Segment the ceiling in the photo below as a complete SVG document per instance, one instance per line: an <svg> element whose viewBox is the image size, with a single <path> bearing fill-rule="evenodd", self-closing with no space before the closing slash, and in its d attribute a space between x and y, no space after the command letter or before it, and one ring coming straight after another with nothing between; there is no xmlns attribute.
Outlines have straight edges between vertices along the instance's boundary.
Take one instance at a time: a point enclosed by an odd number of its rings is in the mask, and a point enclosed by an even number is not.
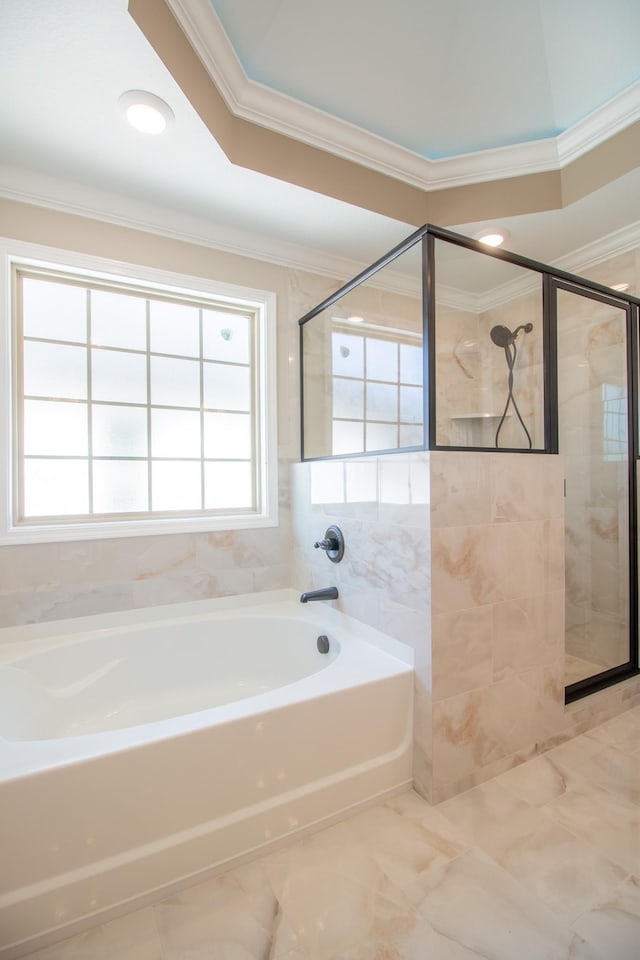
<svg viewBox="0 0 640 960"><path fill-rule="evenodd" d="M397 0L392 4L366 0L325 0L321 3L279 0L210 0L248 78L358 126L430 159L436 159L557 136L640 79L637 45L640 34L640 5L634 0L613 0L607 3L572 0L448 0Z"/></svg>
<svg viewBox="0 0 640 960"><path fill-rule="evenodd" d="M594 244L615 233L628 245L640 220L640 174L632 159L640 142L640 7L635 0L483 0L397 0L393 5L357 0L130 0L88 0L0 0L0 195L70 210L345 278L385 252L427 219L472 235L487 223L498 222L510 231L509 248L548 263L564 257L569 269L597 254ZM117 99L129 89L149 90L170 104L176 121L161 138L148 138L126 126Z"/></svg>

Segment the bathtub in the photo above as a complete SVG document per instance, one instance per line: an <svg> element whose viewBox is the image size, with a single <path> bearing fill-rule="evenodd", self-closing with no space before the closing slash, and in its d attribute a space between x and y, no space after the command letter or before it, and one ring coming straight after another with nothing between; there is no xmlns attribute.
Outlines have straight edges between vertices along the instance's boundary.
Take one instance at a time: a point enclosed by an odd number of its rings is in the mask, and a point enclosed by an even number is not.
<svg viewBox="0 0 640 960"><path fill-rule="evenodd" d="M409 648L321 603L302 605L290 590L0 629L0 957L9 960L225 869L287 837L328 822L365 803L407 788L411 782L413 667ZM318 652L318 636L328 637L328 653Z"/></svg>

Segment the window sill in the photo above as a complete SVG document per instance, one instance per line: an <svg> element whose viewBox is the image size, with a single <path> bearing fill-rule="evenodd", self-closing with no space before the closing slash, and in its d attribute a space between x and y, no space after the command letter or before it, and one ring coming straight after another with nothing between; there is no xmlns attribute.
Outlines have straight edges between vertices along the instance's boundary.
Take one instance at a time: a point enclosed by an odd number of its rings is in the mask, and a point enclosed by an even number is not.
<svg viewBox="0 0 640 960"><path fill-rule="evenodd" d="M221 516L150 519L131 521L110 521L99 523L75 523L40 526L28 525L11 527L0 534L0 546L54 542L63 542L181 534L192 533L212 533L216 532L259 529L277 526L278 522L277 511L269 515L231 515Z"/></svg>

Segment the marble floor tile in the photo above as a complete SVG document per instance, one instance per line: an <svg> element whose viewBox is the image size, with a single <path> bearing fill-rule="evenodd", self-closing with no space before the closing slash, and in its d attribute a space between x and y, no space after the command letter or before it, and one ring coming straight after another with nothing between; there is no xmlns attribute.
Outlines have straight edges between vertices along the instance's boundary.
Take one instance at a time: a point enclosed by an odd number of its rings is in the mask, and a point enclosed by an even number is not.
<svg viewBox="0 0 640 960"><path fill-rule="evenodd" d="M586 760L605 749L606 745L589 735L585 734L576 736L547 752L545 756L556 762L572 769L580 775Z"/></svg>
<svg viewBox="0 0 640 960"><path fill-rule="evenodd" d="M615 795L636 805L640 804L640 766L635 757L631 754L623 752L616 747L612 746L595 754L584 763L581 773L593 786L609 791Z"/></svg>
<svg viewBox="0 0 640 960"><path fill-rule="evenodd" d="M637 708L622 714L588 732L586 736L609 746L614 746L623 753L633 753L640 750L640 709Z"/></svg>
<svg viewBox="0 0 640 960"><path fill-rule="evenodd" d="M155 919L153 908L149 907L98 926L84 933L29 955L28 960L115 960L164 960L161 942Z"/></svg>
<svg viewBox="0 0 640 960"><path fill-rule="evenodd" d="M474 843L534 894L565 922L570 922L616 887L625 878L627 870L610 861L586 842L552 820L540 806L531 805L511 792L508 776L487 783L441 805L444 810L472 838Z"/></svg>
<svg viewBox="0 0 640 960"><path fill-rule="evenodd" d="M600 950L603 955L618 960L636 960L640 954L640 877L631 876L618 887L614 893L581 916L574 924L574 928L584 940Z"/></svg>
<svg viewBox="0 0 640 960"><path fill-rule="evenodd" d="M589 788L570 790L564 796L545 805L544 811L561 826L589 843L605 857L632 874L636 873L640 864L640 807L631 803L604 790L589 786Z"/></svg>
<svg viewBox="0 0 640 960"><path fill-rule="evenodd" d="M480 851L472 850L443 867L418 909L440 935L477 955L495 960L552 960L570 957L575 934L555 918L551 912L506 872Z"/></svg>
<svg viewBox="0 0 640 960"><path fill-rule="evenodd" d="M576 768L562 761L554 749L545 754L511 769L500 776L500 783L520 799L534 806L540 806L563 795L573 786L585 786L585 781Z"/></svg>
<svg viewBox="0 0 640 960"><path fill-rule="evenodd" d="M247 957L261 956L270 946L274 921L278 911L278 904L260 864L250 864L204 883L198 884L160 903L154 908L163 951L163 960L205 960L216 955L229 960L243 960Z"/></svg>
<svg viewBox="0 0 640 960"><path fill-rule="evenodd" d="M412 790L363 810L330 827L294 841L247 864L59 944L30 955L35 960L509 960L640 960L640 947L640 707L433 808Z"/></svg>
<svg viewBox="0 0 640 960"><path fill-rule="evenodd" d="M468 845L459 839L444 818L440 816L441 823L429 822L430 818L424 817L420 823L385 805L368 811L353 819L352 825L356 835L369 852L369 856L379 869L413 906L423 898L428 887L430 877L441 867L468 849ZM438 817L437 811L431 811Z"/></svg>

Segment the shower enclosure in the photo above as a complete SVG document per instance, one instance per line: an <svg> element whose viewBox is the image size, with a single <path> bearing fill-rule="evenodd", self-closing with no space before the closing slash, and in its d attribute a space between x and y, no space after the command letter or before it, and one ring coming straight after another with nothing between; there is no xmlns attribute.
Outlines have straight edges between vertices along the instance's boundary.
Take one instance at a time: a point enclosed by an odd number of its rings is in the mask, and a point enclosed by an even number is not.
<svg viewBox="0 0 640 960"><path fill-rule="evenodd" d="M638 418L638 298L505 251L490 249L473 240L427 224L301 319L302 459L315 459L424 449L559 454L563 457L565 480L565 602L566 700L570 701L638 672L637 498Z"/></svg>

